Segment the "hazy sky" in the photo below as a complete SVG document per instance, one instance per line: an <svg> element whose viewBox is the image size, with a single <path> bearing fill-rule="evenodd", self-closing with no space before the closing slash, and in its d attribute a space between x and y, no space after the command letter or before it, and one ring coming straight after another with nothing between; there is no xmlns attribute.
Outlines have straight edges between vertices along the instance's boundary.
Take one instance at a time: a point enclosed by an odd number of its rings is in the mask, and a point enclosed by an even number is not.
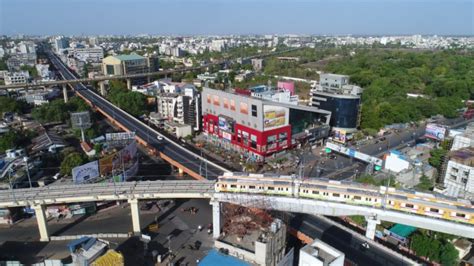
<svg viewBox="0 0 474 266"><path fill-rule="evenodd" d="M144 0L0 0L0 34L88 34L218 34L285 33L308 34L419 34L462 35L474 35L474 0L329 0L325 1L257 0Z"/></svg>

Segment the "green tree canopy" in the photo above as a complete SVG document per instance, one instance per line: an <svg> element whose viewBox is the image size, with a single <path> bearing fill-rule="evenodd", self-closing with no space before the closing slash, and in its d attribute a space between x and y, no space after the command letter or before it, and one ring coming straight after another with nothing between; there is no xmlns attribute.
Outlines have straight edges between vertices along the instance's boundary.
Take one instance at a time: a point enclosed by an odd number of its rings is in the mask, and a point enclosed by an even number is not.
<svg viewBox="0 0 474 266"><path fill-rule="evenodd" d="M27 106L26 102L22 101L18 101L14 99L4 96L0 96L0 114L2 114L6 112L13 112L22 113L26 106Z"/></svg>
<svg viewBox="0 0 474 266"><path fill-rule="evenodd" d="M131 114L135 116L139 116L145 114L147 111L147 97L142 94L137 92L133 92L123 88L112 88L108 95L109 100L120 108Z"/></svg>
<svg viewBox="0 0 474 266"><path fill-rule="evenodd" d="M77 166L84 164L86 161L84 157L79 153L78 152L74 152L69 154L65 157L61 163L60 168L60 172L62 175L66 175L70 176L72 173L72 169Z"/></svg>

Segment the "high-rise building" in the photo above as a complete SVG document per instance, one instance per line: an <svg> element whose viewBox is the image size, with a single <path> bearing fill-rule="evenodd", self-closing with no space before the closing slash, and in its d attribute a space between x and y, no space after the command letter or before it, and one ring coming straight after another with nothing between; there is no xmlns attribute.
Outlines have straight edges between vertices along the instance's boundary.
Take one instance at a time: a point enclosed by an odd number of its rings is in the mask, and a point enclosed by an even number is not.
<svg viewBox="0 0 474 266"><path fill-rule="evenodd" d="M357 86L349 84L349 76L333 74L320 74L320 82L310 91L311 100L310 105L320 109L332 112L329 124L332 127L333 131L345 131L346 133L355 132L359 126L360 122L360 116L361 96L363 89Z"/></svg>
<svg viewBox="0 0 474 266"><path fill-rule="evenodd" d="M57 53L58 51L58 53L62 50L69 48L69 39L65 37L61 36L59 36L54 39L54 47Z"/></svg>

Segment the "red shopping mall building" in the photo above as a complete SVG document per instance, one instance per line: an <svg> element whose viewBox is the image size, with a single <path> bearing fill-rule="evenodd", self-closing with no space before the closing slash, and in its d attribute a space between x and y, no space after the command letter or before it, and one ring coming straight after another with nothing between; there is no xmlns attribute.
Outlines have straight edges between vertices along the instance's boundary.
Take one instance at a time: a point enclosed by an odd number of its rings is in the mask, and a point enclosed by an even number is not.
<svg viewBox="0 0 474 266"><path fill-rule="evenodd" d="M265 157L292 147L296 144L295 135L301 135L302 131L305 137L307 135L300 124L311 125L316 124L316 120L323 116L329 120L330 113L324 111L322 112L315 107L300 106L278 102L269 101L246 95L212 89L208 88L204 88L202 94L203 130L209 140L217 143L225 148L235 150L246 157L250 157L257 161L264 160ZM314 124L308 123L291 123L291 116L295 116L294 120L305 121L305 118L313 119Z"/></svg>

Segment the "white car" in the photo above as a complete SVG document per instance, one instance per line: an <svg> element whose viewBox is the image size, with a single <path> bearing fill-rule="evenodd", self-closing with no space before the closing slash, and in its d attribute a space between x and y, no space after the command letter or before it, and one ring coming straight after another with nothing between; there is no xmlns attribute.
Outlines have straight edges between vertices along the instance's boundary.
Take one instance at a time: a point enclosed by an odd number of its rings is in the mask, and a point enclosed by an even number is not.
<svg viewBox="0 0 474 266"><path fill-rule="evenodd" d="M157 139L161 141L162 139L163 141L163 138L160 134L159 136L158 134Z"/></svg>

